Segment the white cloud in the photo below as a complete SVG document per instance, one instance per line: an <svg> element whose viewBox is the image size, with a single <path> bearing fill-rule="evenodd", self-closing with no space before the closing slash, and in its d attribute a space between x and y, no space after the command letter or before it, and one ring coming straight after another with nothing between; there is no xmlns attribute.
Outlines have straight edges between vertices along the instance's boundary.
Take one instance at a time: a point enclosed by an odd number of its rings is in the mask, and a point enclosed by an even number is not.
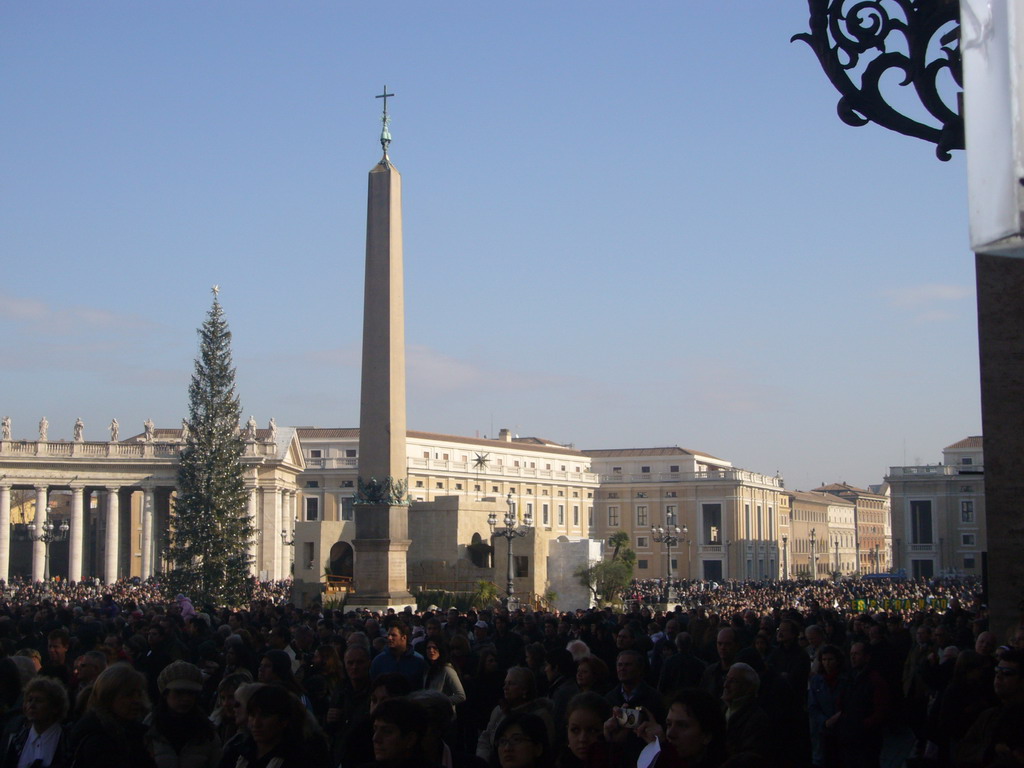
<svg viewBox="0 0 1024 768"><path fill-rule="evenodd" d="M937 304L961 301L973 295L973 289L969 287L960 285L927 284L884 290L883 295L887 297L891 306L904 309L913 309L933 307Z"/></svg>
<svg viewBox="0 0 1024 768"><path fill-rule="evenodd" d="M41 299L4 296L0 296L0 320L7 320L20 325L22 332L50 335L55 334L84 334L98 330L124 333L146 329L151 329L155 326L151 321L137 315L113 312L105 308L86 306L65 306L49 303Z"/></svg>

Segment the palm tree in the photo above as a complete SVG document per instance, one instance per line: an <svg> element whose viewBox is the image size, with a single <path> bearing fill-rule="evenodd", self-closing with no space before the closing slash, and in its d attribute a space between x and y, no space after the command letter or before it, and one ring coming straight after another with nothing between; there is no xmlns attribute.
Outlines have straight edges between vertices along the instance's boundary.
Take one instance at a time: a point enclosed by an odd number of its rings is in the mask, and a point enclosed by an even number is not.
<svg viewBox="0 0 1024 768"><path fill-rule="evenodd" d="M628 546L631 542L629 534L623 530L618 530L609 537L609 545L613 547L612 557L611 560L614 561L618 559L623 548Z"/></svg>

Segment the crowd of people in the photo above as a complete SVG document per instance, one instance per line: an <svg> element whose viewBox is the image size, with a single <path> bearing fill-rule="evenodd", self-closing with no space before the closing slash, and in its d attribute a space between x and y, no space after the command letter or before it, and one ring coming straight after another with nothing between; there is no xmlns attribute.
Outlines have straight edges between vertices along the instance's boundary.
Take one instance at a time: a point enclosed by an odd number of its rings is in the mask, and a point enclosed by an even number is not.
<svg viewBox="0 0 1024 768"><path fill-rule="evenodd" d="M293 768L351 768L365 765L524 768L744 768L875 768L906 763L914 768L1006 768L1024 765L1024 626L992 629L973 581L855 581L851 582L679 583L672 590L681 600L670 610L648 604L665 585L637 582L627 609L503 610L350 611L287 603L288 584L263 584L245 611L193 603L186 595L166 596L155 583L4 585L0 616L0 768ZM899 610L862 610L866 602Z"/></svg>

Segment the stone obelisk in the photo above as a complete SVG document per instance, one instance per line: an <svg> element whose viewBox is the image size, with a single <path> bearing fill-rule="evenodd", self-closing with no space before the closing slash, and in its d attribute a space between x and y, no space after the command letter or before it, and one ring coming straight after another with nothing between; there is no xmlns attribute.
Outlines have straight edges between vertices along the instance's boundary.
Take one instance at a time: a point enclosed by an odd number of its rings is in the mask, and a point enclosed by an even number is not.
<svg viewBox="0 0 1024 768"><path fill-rule="evenodd" d="M355 503L355 594L349 603L373 609L400 608L415 604L407 585L408 515L403 269L402 242L401 177L387 155L391 140L387 110L388 91L385 86L383 97L382 159L369 173L367 218L359 450L359 488Z"/></svg>

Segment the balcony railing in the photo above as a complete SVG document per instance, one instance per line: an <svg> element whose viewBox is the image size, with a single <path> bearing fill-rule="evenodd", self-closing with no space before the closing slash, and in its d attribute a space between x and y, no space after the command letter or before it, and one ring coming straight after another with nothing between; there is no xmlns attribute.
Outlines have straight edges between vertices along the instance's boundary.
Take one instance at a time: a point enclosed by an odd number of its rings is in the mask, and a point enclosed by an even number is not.
<svg viewBox="0 0 1024 768"><path fill-rule="evenodd" d="M783 488L783 478L776 476L768 476L758 473L740 469L726 469L695 472L653 473L624 474L618 473L600 475L601 484L628 483L657 483L735 481L778 488Z"/></svg>

